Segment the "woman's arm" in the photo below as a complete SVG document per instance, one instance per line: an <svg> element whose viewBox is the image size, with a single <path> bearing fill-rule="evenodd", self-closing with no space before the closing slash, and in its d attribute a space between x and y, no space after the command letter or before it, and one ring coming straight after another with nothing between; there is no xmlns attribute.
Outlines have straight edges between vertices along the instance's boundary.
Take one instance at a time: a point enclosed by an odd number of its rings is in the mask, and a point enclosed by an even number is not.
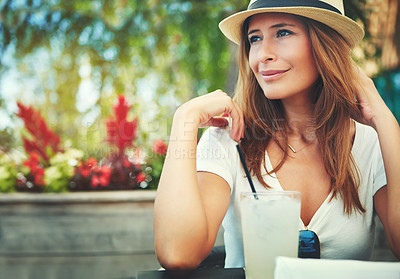
<svg viewBox="0 0 400 279"><path fill-rule="evenodd" d="M374 206L384 226L388 239L391 248L396 257L400 259L400 166L400 128L398 123L394 116L381 98L372 80L364 74L360 72L360 83L358 95L358 99L361 107L361 111L365 121L375 129L378 135L384 163L387 181L387 186L379 190L374 197Z"/></svg>
<svg viewBox="0 0 400 279"><path fill-rule="evenodd" d="M374 121L378 135L385 167L387 182L387 186L382 189L374 196L374 200L375 208L384 226L391 249L398 259L400 259L400 177L400 131L398 123L392 114L387 113L387 114L375 119Z"/></svg>
<svg viewBox="0 0 400 279"><path fill-rule="evenodd" d="M157 192L154 209L154 220L155 246L158 259L161 265L167 269L188 269L197 267L210 252L214 244L217 234L220 225L229 205L230 195L230 188L226 181L214 174L201 172L197 174L196 165L197 132L199 127L205 126L224 126L229 125L226 118L215 117L227 112L231 117L233 122L230 136L235 140L242 138L244 129L243 117L241 112L229 96L221 91L217 91L194 99L181 106L175 113L171 130L168 150Z"/></svg>

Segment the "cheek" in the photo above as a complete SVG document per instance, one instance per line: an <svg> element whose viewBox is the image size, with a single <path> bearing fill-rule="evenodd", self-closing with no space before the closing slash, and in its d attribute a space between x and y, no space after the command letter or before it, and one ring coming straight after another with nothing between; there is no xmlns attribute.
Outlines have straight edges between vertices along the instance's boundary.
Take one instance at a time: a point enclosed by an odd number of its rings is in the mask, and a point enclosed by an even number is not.
<svg viewBox="0 0 400 279"><path fill-rule="evenodd" d="M253 50L251 48L249 52L249 57L248 62L249 60L249 65L251 69L254 72L252 73L256 73L258 70L258 60L256 58L255 51L251 51Z"/></svg>
<svg viewBox="0 0 400 279"><path fill-rule="evenodd" d="M309 58L308 66L308 70L310 74L310 77L315 80L319 77L319 73L317 69L314 61L312 55L310 55Z"/></svg>
<svg viewBox="0 0 400 279"><path fill-rule="evenodd" d="M317 77L320 75L319 74L316 67L312 53L311 47L309 43L307 42L302 45L301 49L299 49L299 53L301 53L305 54L299 57L300 58L298 62L303 65L304 69L305 72L309 73L309 75L313 77Z"/></svg>

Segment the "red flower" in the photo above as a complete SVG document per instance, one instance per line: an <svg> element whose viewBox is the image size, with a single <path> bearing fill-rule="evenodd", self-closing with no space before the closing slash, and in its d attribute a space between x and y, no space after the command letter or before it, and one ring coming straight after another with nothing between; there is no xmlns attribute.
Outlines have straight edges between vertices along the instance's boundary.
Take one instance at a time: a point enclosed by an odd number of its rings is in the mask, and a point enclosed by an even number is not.
<svg viewBox="0 0 400 279"><path fill-rule="evenodd" d="M40 164L40 157L37 153L33 152L31 152L29 158L25 161L23 162L23 166L25 166L29 168L30 172L34 179L34 184L43 186L45 184L43 179L44 173L44 169Z"/></svg>
<svg viewBox="0 0 400 279"><path fill-rule="evenodd" d="M94 171L93 175L91 179L91 183L92 187L96 187L100 185L104 187L108 185L110 183L110 179L112 170L110 167L103 165L105 166L97 167L94 170Z"/></svg>
<svg viewBox="0 0 400 279"><path fill-rule="evenodd" d="M127 158L123 158L123 165L125 168L129 168L131 164L131 163Z"/></svg>
<svg viewBox="0 0 400 279"><path fill-rule="evenodd" d="M108 134L107 140L110 144L114 144L118 148L119 154L123 154L125 148L134 145L131 143L135 140L137 131L137 118L133 119L131 122L126 119L130 107L127 102L124 96L118 96L118 102L114 106L114 117L109 117L106 121L107 134Z"/></svg>
<svg viewBox="0 0 400 279"><path fill-rule="evenodd" d="M43 181L44 173L44 168L39 167L35 169L33 173L34 179L34 183L35 185L39 185L44 186L45 184L44 179Z"/></svg>
<svg viewBox="0 0 400 279"><path fill-rule="evenodd" d="M97 167L97 160L94 158L89 158L86 162L82 162L78 167L78 172L84 177L89 177L92 172L93 169Z"/></svg>
<svg viewBox="0 0 400 279"><path fill-rule="evenodd" d="M45 121L41 115L40 111L36 111L30 106L25 106L19 102L17 103L19 110L17 116L21 118L24 122L25 127L31 135L32 139L30 140L23 136L24 148L27 153L35 152L47 162L49 159L49 154L48 153L50 150L55 153L60 151L59 144L61 139L53 131L49 129Z"/></svg>
<svg viewBox="0 0 400 279"><path fill-rule="evenodd" d="M29 158L25 161L24 160L23 165L29 168L33 168L39 165L40 163L40 158L38 154L34 152L32 152L29 154Z"/></svg>
<svg viewBox="0 0 400 279"><path fill-rule="evenodd" d="M136 180L139 184L140 183L146 180L146 175L142 172L137 175Z"/></svg>
<svg viewBox="0 0 400 279"><path fill-rule="evenodd" d="M165 155L167 152L167 147L166 143L162 140L160 139L158 139L154 141L152 149L154 153L161 155Z"/></svg>

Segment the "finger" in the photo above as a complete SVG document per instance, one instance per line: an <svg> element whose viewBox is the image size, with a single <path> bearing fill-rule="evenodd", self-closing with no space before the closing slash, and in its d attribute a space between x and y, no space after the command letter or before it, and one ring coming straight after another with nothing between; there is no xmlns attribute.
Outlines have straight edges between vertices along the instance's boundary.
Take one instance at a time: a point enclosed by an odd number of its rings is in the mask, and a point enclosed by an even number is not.
<svg viewBox="0 0 400 279"><path fill-rule="evenodd" d="M222 117L211 117L206 123L201 125L200 127L202 128L211 126L216 127L223 127L228 126L229 122L226 118Z"/></svg>
<svg viewBox="0 0 400 279"><path fill-rule="evenodd" d="M238 110L240 114L240 138L239 140L243 139L244 137L245 126L243 113L242 111L236 103L234 103Z"/></svg>
<svg viewBox="0 0 400 279"><path fill-rule="evenodd" d="M241 110L236 103L232 100L232 109L230 113L231 119L232 119L232 123L231 138L235 140L236 141L240 141L241 138L243 138L244 132L244 123L243 114Z"/></svg>

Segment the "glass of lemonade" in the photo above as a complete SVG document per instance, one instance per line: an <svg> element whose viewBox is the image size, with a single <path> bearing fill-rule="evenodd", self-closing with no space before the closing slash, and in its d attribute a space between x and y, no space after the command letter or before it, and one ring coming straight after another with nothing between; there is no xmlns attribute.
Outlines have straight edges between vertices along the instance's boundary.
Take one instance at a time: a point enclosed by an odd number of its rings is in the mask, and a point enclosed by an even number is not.
<svg viewBox="0 0 400 279"><path fill-rule="evenodd" d="M250 192L241 193L240 200L241 217L245 262L246 279L260 279L262 278L273 279L274 275L275 257L280 256L297 257L298 251L299 226L300 214L300 202L301 204L300 192L286 191L271 191L254 194Z"/></svg>

